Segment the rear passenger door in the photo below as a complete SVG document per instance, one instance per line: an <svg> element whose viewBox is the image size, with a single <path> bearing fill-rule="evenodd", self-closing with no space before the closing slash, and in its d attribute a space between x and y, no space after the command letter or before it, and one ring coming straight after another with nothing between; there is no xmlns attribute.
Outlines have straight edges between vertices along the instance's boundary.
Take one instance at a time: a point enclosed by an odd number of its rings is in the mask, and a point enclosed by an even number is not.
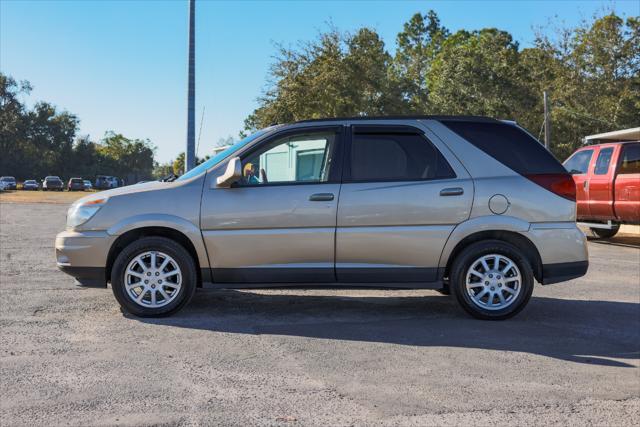
<svg viewBox="0 0 640 427"><path fill-rule="evenodd" d="M625 143L620 146L621 153L618 160L617 173L615 179L615 212L618 219L622 221L626 221L636 223L640 220L640 143Z"/></svg>
<svg viewBox="0 0 640 427"><path fill-rule="evenodd" d="M468 174L449 152L449 161L443 154L444 146L439 147L427 139L421 129L405 126L352 126L346 147L342 186L338 205L336 239L336 272L338 281L346 283L365 282L429 282L437 280L437 268L442 249L454 227L469 217L473 196L473 185Z"/></svg>

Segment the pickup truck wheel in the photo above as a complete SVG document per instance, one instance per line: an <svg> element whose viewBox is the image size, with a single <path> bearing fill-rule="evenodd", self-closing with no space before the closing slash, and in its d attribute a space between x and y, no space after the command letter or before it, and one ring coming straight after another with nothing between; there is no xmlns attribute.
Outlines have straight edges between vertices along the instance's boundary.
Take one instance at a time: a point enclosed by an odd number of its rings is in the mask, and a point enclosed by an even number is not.
<svg viewBox="0 0 640 427"><path fill-rule="evenodd" d="M618 233L620 227L621 226L617 225L610 229L596 228L591 228L591 231L594 236L594 237L598 238L605 239L613 237Z"/></svg>
<svg viewBox="0 0 640 427"><path fill-rule="evenodd" d="M170 315L180 310L191 300L196 288L197 274L195 262L187 250L175 241L162 237L146 237L136 241L125 247L117 257L112 269L111 278L112 289L115 297L124 310L134 315L142 317L158 317Z"/></svg>
<svg viewBox="0 0 640 427"><path fill-rule="evenodd" d="M487 320L501 320L509 318L521 311L527 304L532 294L534 281L532 267L523 253L515 246L499 240L489 240L475 243L467 247L456 257L451 268L450 280L450 287L461 307L475 318Z"/></svg>

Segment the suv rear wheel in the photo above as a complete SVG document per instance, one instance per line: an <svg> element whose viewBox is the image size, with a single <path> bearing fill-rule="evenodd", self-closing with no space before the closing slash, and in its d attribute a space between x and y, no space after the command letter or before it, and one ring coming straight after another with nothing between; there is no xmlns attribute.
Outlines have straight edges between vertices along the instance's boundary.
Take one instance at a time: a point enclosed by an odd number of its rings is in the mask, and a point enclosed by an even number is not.
<svg viewBox="0 0 640 427"><path fill-rule="evenodd" d="M112 289L115 297L122 307L129 313L142 317L153 317L170 315L178 311L188 303L194 294L196 287L197 275L195 263L192 257L184 247L170 239L162 237L145 237L134 242L123 249L116 259L112 269L111 278Z"/></svg>
<svg viewBox="0 0 640 427"><path fill-rule="evenodd" d="M498 240L491 240L472 244L463 250L454 261L451 269L450 286L460 305L470 314L476 318L490 320L499 320L506 319L515 315L526 306L532 294L534 281L532 267L522 252L514 245Z"/></svg>

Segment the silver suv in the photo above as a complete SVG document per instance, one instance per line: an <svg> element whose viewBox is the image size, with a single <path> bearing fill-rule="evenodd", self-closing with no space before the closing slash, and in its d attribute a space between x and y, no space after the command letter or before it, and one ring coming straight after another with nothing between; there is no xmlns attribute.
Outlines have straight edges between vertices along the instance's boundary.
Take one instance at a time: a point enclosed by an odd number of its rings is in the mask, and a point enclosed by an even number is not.
<svg viewBox="0 0 640 427"><path fill-rule="evenodd" d="M66 230L57 236L55 246L58 267L84 285L105 287L109 280L116 299L126 311L139 316L159 316L174 313L189 303L197 287L242 288L300 286L370 287L438 289L454 295L462 307L473 316L484 319L506 319L523 309L531 296L535 279L544 285L584 276L589 265L585 235L576 227L575 185L569 173L539 142L516 124L480 117L408 117L332 119L299 122L260 130L171 182L152 182L100 192L80 199L69 208Z"/></svg>

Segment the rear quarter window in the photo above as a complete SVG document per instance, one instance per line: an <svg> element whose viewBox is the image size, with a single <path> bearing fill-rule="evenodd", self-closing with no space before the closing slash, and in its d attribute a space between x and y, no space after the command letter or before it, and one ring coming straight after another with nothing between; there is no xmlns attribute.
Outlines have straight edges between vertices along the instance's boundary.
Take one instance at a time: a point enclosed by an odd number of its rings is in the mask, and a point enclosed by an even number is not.
<svg viewBox="0 0 640 427"><path fill-rule="evenodd" d="M620 163L619 174L640 174L640 144L625 144L623 148L622 158Z"/></svg>
<svg viewBox="0 0 640 427"><path fill-rule="evenodd" d="M440 121L451 130L487 154L521 175L536 174L551 174L566 173L566 171L557 159L538 141L522 129L514 125L498 122L471 122L445 120Z"/></svg>

